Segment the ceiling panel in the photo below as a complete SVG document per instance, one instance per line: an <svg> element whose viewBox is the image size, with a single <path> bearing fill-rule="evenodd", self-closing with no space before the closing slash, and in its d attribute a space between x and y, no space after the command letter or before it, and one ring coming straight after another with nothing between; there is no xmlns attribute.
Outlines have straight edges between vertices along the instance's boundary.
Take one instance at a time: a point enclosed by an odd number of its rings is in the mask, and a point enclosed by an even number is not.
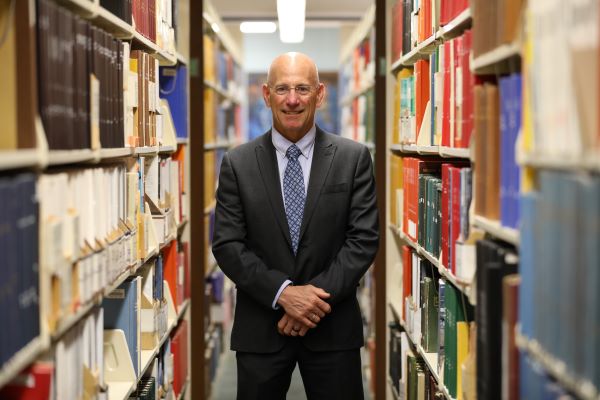
<svg viewBox="0 0 600 400"><path fill-rule="evenodd" d="M213 5L223 20L231 20L265 18L276 19L276 8L277 0L213 0ZM307 19L315 18L338 19L359 19L364 15L368 8L373 2L373 0L307 0L306 13Z"/></svg>

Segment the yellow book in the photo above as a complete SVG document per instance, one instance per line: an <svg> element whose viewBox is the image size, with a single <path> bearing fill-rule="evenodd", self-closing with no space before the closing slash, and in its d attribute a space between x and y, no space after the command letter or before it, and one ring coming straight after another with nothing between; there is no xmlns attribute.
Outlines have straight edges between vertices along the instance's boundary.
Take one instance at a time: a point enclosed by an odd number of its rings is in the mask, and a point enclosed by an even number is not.
<svg viewBox="0 0 600 400"><path fill-rule="evenodd" d="M210 36L205 34L203 38L204 52L204 78L211 82L216 82L216 78L214 65L215 59L214 48L214 44L213 40Z"/></svg>
<svg viewBox="0 0 600 400"><path fill-rule="evenodd" d="M468 354L469 340L469 327L468 322L464 321L458 321L456 326L457 330L457 374L457 400L463 400L462 373L462 366L466 359Z"/></svg>
<svg viewBox="0 0 600 400"><path fill-rule="evenodd" d="M0 150L9 150L16 149L18 144L17 109L17 69L15 23L14 18L10 11L12 1L8 0L0 0L0 27L5 31L5 27L9 27L4 42L0 46L0 58L2 61L2 71L0 74L0 86L2 89L2 94L0 97L0 118L3 128L0 135Z"/></svg>
<svg viewBox="0 0 600 400"><path fill-rule="evenodd" d="M400 144L400 101L401 89L400 72L398 72L396 82L395 80L394 95L394 102L393 125L393 131L392 144Z"/></svg>
<svg viewBox="0 0 600 400"><path fill-rule="evenodd" d="M205 102L204 109L204 140L205 144L210 144L215 142L216 138L216 121L217 109L216 96L215 92L211 89L204 89L204 98Z"/></svg>

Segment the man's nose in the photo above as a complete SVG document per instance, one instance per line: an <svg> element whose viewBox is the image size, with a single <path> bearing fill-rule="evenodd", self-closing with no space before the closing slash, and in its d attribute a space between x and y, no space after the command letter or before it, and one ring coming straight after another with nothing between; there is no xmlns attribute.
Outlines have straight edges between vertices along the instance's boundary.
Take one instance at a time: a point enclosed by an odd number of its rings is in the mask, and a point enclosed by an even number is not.
<svg viewBox="0 0 600 400"><path fill-rule="evenodd" d="M290 90L287 95L286 99L286 103L289 105L297 105L299 102L299 97L296 92L295 90Z"/></svg>

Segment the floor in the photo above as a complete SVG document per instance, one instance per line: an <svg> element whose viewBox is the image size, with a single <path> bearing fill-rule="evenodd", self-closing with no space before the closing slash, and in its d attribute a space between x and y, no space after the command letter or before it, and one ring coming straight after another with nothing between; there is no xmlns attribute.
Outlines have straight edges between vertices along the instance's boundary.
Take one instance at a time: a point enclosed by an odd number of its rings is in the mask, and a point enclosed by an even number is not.
<svg viewBox="0 0 600 400"><path fill-rule="evenodd" d="M237 384L236 373L236 365L235 354L230 351L226 351L222 356L217 374L212 386L212 395L211 400L235 400L236 396L236 388ZM293 374L291 385L287 396L287 400L307 400L298 368L296 368ZM365 389L365 400L371 399L366 382L362 384Z"/></svg>

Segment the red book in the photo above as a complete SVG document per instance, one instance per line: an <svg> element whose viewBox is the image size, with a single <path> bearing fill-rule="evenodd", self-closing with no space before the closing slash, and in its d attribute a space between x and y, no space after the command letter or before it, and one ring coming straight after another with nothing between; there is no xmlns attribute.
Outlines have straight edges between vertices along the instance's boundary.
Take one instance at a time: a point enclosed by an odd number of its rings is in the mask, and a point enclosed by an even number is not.
<svg viewBox="0 0 600 400"><path fill-rule="evenodd" d="M440 25L442 26L447 25L450 21L450 16L449 18L450 11L449 7L450 7L454 0L441 0L440 21Z"/></svg>
<svg viewBox="0 0 600 400"><path fill-rule="evenodd" d="M431 174L438 175L441 167L441 160L424 160L416 158L404 158L404 167L406 170L408 164L409 169L405 171L404 180L405 190L404 199L406 206L406 222L404 226L405 233L413 242L417 243L418 221L418 180L420 174Z"/></svg>
<svg viewBox="0 0 600 400"><path fill-rule="evenodd" d="M50 392L54 371L54 364L49 362L36 362L22 372L14 379L0 390L0 398L4 400L46 400L50 398Z"/></svg>
<svg viewBox="0 0 600 400"><path fill-rule="evenodd" d="M423 120L426 107L429 100L430 92L430 77L429 60L418 60L415 65L416 95L416 101L415 106L416 118L417 140L418 142L418 137L421 125Z"/></svg>
<svg viewBox="0 0 600 400"><path fill-rule="evenodd" d="M442 138L441 142L442 146L450 146L450 121L451 89L451 48L452 50L451 41L444 42L444 62L443 69L444 73L443 80L443 92L442 115Z"/></svg>
<svg viewBox="0 0 600 400"><path fill-rule="evenodd" d="M463 37L461 36L452 41L452 57L453 57L451 70L452 78L451 76L454 92L451 107L454 107L454 116L451 115L451 131L450 136L451 140L450 145L453 147L457 147L456 140L461 134L459 130L461 127L460 123L461 121L461 114L462 110L459 106L459 96L462 96L462 87L460 83L462 76L462 69L460 63L460 52L462 51Z"/></svg>
<svg viewBox="0 0 600 400"><path fill-rule="evenodd" d="M138 31L139 31L140 21L140 10L141 6L140 4L141 0L131 0L133 1L132 6L132 19L133 23L132 24L134 28Z"/></svg>
<svg viewBox="0 0 600 400"><path fill-rule="evenodd" d="M175 397L178 397L182 390L187 379L188 373L188 330L187 321L181 320L172 337L171 344L171 351L173 355L173 376L174 374L173 387Z"/></svg>
<svg viewBox="0 0 600 400"><path fill-rule="evenodd" d="M403 321L406 321L405 308L405 299L413 293L411 293L412 283L412 250L410 246L404 245L402 248L403 281L402 304L402 308L401 312Z"/></svg>
<svg viewBox="0 0 600 400"><path fill-rule="evenodd" d="M156 43L156 5L155 0L147 0L148 2L148 18L147 22L148 26L148 34L149 38L152 42Z"/></svg>
<svg viewBox="0 0 600 400"><path fill-rule="evenodd" d="M184 260L184 299L188 299L191 298L191 278L190 261L189 242L182 242L182 249Z"/></svg>
<svg viewBox="0 0 600 400"><path fill-rule="evenodd" d="M408 157L403 159L402 167L403 183L403 193L402 216L403 220L402 225L403 232L408 236L408 206L410 195L410 183L409 179L412 179L411 174L412 174L413 162L414 158Z"/></svg>
<svg viewBox="0 0 600 400"><path fill-rule="evenodd" d="M470 145L470 141L474 126L474 96L475 76L470 69L470 55L472 48L472 30L468 30L464 32L463 51L462 57L463 59L463 101L463 130L462 143L459 147L463 147L468 148Z"/></svg>
<svg viewBox="0 0 600 400"><path fill-rule="evenodd" d="M451 200L451 229L450 241L451 255L451 272L455 275L456 267L456 257L455 244L460 234L460 203L461 199L460 192L461 184L460 167L453 167L450 168L451 180L451 194L450 192Z"/></svg>
<svg viewBox="0 0 600 400"><path fill-rule="evenodd" d="M178 291L178 263L177 242L173 241L163 249L163 260L164 278L169 286L170 291L174 301L176 310L178 310L180 304L179 299L180 297Z"/></svg>
<svg viewBox="0 0 600 400"><path fill-rule="evenodd" d="M449 267L449 223L450 211L449 207L450 203L450 168L453 166L447 162L442 165L442 183L441 206L442 207L441 214L441 241L442 263L445 267Z"/></svg>

